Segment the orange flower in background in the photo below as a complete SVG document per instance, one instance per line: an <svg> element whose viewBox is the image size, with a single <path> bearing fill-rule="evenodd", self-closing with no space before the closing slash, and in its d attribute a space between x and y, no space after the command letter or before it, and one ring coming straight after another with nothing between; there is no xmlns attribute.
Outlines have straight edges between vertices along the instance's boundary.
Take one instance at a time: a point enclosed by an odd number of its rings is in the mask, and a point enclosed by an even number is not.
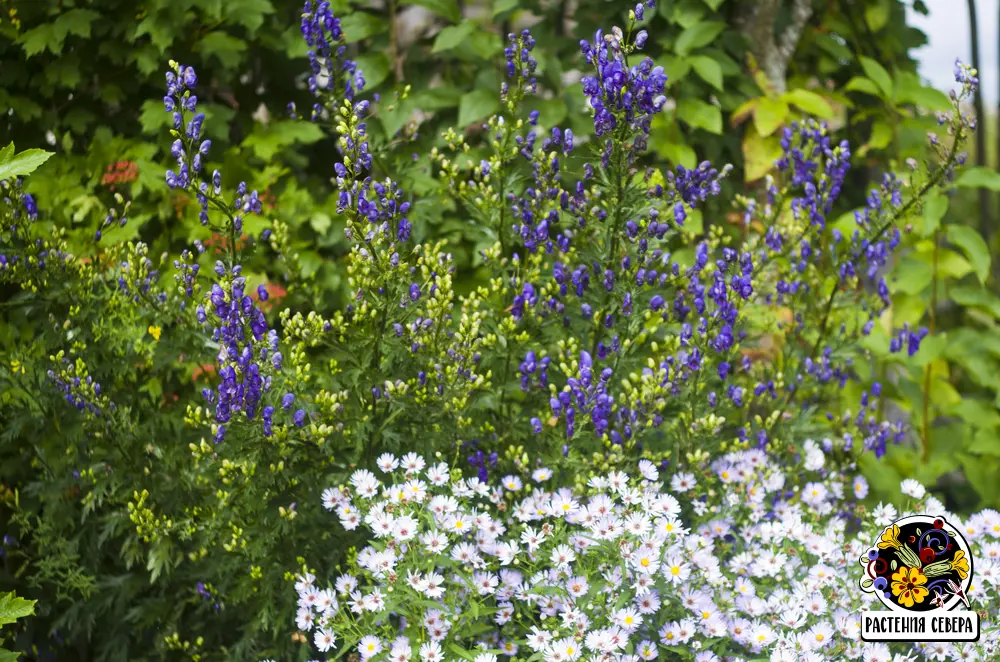
<svg viewBox="0 0 1000 662"><path fill-rule="evenodd" d="M171 201L177 218L179 219L183 216L184 210L191 202L191 198L186 195L178 193L172 196Z"/></svg>
<svg viewBox="0 0 1000 662"><path fill-rule="evenodd" d="M264 192L258 196L264 207L270 210L274 210L277 204L276 200L269 188L262 191Z"/></svg>
<svg viewBox="0 0 1000 662"><path fill-rule="evenodd" d="M192 374L192 381L197 381L198 378L203 375L214 376L217 367L213 364L201 364L196 366Z"/></svg>
<svg viewBox="0 0 1000 662"><path fill-rule="evenodd" d="M114 191L116 186L133 182L137 179L139 170L137 164L132 161L118 161L107 166L101 181L102 185L108 186L111 191Z"/></svg>
<svg viewBox="0 0 1000 662"><path fill-rule="evenodd" d="M175 393L166 393L161 396L161 409L168 409L175 403L179 400L179 395Z"/></svg>
<svg viewBox="0 0 1000 662"><path fill-rule="evenodd" d="M250 292L251 299L258 303L262 311L268 311L284 297L287 295L287 291L281 285L274 283L268 282L264 284L264 288L267 294L267 300L260 302L259 290L255 289Z"/></svg>
<svg viewBox="0 0 1000 662"><path fill-rule="evenodd" d="M228 236L217 233L212 233L211 237L203 242L206 248L210 247L214 248L215 255L220 255L228 251L229 247L229 240ZM237 250L245 249L248 238L247 234L243 234L237 239L236 246Z"/></svg>

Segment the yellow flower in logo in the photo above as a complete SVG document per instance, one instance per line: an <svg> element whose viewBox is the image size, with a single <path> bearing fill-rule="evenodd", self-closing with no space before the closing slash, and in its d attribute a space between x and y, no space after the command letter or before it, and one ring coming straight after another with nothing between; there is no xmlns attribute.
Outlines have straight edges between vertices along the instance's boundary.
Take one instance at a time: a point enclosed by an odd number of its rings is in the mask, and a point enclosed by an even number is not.
<svg viewBox="0 0 1000 662"><path fill-rule="evenodd" d="M877 545L879 549L895 548L899 548L901 544L898 538L900 531L900 527L894 524L883 532Z"/></svg>
<svg viewBox="0 0 1000 662"><path fill-rule="evenodd" d="M921 603L929 593L928 589L924 586L928 580L919 567L902 566L892 577L891 589L893 594L901 605L908 608L912 607L916 603Z"/></svg>
<svg viewBox="0 0 1000 662"><path fill-rule="evenodd" d="M957 550L951 562L951 569L955 571L959 574L960 578L964 580L968 576L969 568L968 560L965 556L965 552L961 550Z"/></svg>

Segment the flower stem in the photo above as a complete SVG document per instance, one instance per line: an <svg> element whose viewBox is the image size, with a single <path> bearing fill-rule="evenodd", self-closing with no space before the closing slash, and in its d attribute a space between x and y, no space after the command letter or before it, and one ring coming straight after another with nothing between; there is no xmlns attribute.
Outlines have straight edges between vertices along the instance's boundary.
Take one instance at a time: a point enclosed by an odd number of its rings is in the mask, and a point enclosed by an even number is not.
<svg viewBox="0 0 1000 662"><path fill-rule="evenodd" d="M932 377L932 365L930 361L924 368L922 412L921 455L922 462L927 462L930 449L929 426L931 377ZM938 299L938 261L940 238L940 227L932 234L934 242L932 264L932 281L931 304L928 311L930 333L934 333L936 326L936 310Z"/></svg>

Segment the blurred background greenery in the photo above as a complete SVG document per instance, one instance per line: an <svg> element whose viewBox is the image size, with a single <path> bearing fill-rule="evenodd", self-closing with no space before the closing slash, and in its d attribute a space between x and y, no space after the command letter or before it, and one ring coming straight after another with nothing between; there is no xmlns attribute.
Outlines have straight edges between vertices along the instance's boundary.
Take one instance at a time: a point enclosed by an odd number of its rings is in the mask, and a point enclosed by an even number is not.
<svg viewBox="0 0 1000 662"><path fill-rule="evenodd" d="M196 67L207 132L228 181L244 180L264 193L266 216L288 223L296 278L263 264L250 276L267 281L295 308L329 312L343 305L343 225L330 198L335 142L321 127L289 117L289 101L309 117L305 47L298 28L303 3L292 0L0 0L0 144L44 148L58 153L29 179L28 188L51 216L50 227L65 226L73 250L83 252L118 191L135 201L129 225L109 231L110 239L142 238L153 256L174 255L195 239L220 242L198 223L197 208L166 188L163 174L170 160L162 99L168 59ZM855 157L845 194L848 208L835 225L850 233L854 208L865 205L865 183L925 155L927 132L948 104L947 93L922 82L914 53L927 39L908 19L929 11L968 12L976 2L904 0L661 0L651 14L646 52L669 74L669 110L654 122L646 167L693 166L704 159L736 166L729 187L759 188L778 153L780 129L801 116L819 116L851 143ZM601 27L626 24L629 4L604 0L377 0L361 2L332 2L366 81L365 95L379 94L382 102L371 124L377 170L397 172L414 201L415 236L449 238L460 269L460 290L470 289L485 280L476 258L486 239L435 186L428 156L445 127L458 125L476 146L482 120L497 110L505 34L530 26L535 37L544 93L533 102L548 126L558 123L585 137L592 131L579 80L585 68L577 44ZM954 195L932 198L908 232L893 285L892 323L931 326L936 334L913 359L889 354L887 333L874 333L869 343L878 368L859 366L863 378L883 381L899 415L910 420L918 440L865 463L875 500L896 493L900 478L917 476L958 512L1000 505L1000 302L995 264L1000 176L989 167L998 133L982 130L972 168L960 177ZM159 616L135 613L137 596L155 592L163 603L177 588L162 578L152 591L143 566L118 567L118 550L99 555L43 548L44 527L70 527L78 513L69 509L57 521L29 485L42 470L25 447L56 445L73 424L40 407L36 421L3 413L18 395L6 387L17 367L3 363L0 378L0 477L6 506L0 507L6 532L1 588L18 587L20 569L51 554L78 554L74 563L109 586L129 584L130 594L83 594L66 568L52 568L47 582L63 583L64 604L44 605L31 642L37 659L155 659L163 640L149 627ZM249 653L278 634L247 630L237 609L207 625L188 622L188 631L211 637L208 647ZM36 332L5 307L0 329L0 356ZM721 202L712 202L688 221L694 228L739 221ZM969 59L978 24L998 17L979 16L959 58ZM172 384L156 381L144 385L156 403ZM857 403L861 384L846 388L844 403ZM16 291L0 289L0 306L16 301ZM446 205L445 215L423 213L434 205ZM257 233L268 221L260 219L245 229ZM12 489L22 493L15 508Z"/></svg>

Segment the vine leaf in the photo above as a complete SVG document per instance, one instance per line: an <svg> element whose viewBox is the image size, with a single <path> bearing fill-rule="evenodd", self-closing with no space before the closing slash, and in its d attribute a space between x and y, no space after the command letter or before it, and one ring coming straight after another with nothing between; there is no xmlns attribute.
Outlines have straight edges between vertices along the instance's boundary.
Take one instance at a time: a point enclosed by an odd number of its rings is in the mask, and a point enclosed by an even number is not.
<svg viewBox="0 0 1000 662"><path fill-rule="evenodd" d="M23 176L31 173L44 163L52 156L54 152L49 152L39 149L29 149L14 155L14 143L12 142L0 151L0 180Z"/></svg>
<svg viewBox="0 0 1000 662"><path fill-rule="evenodd" d="M33 614L34 610L35 601L18 597L12 592L0 594L0 625L5 625L14 623L16 619L24 618Z"/></svg>

